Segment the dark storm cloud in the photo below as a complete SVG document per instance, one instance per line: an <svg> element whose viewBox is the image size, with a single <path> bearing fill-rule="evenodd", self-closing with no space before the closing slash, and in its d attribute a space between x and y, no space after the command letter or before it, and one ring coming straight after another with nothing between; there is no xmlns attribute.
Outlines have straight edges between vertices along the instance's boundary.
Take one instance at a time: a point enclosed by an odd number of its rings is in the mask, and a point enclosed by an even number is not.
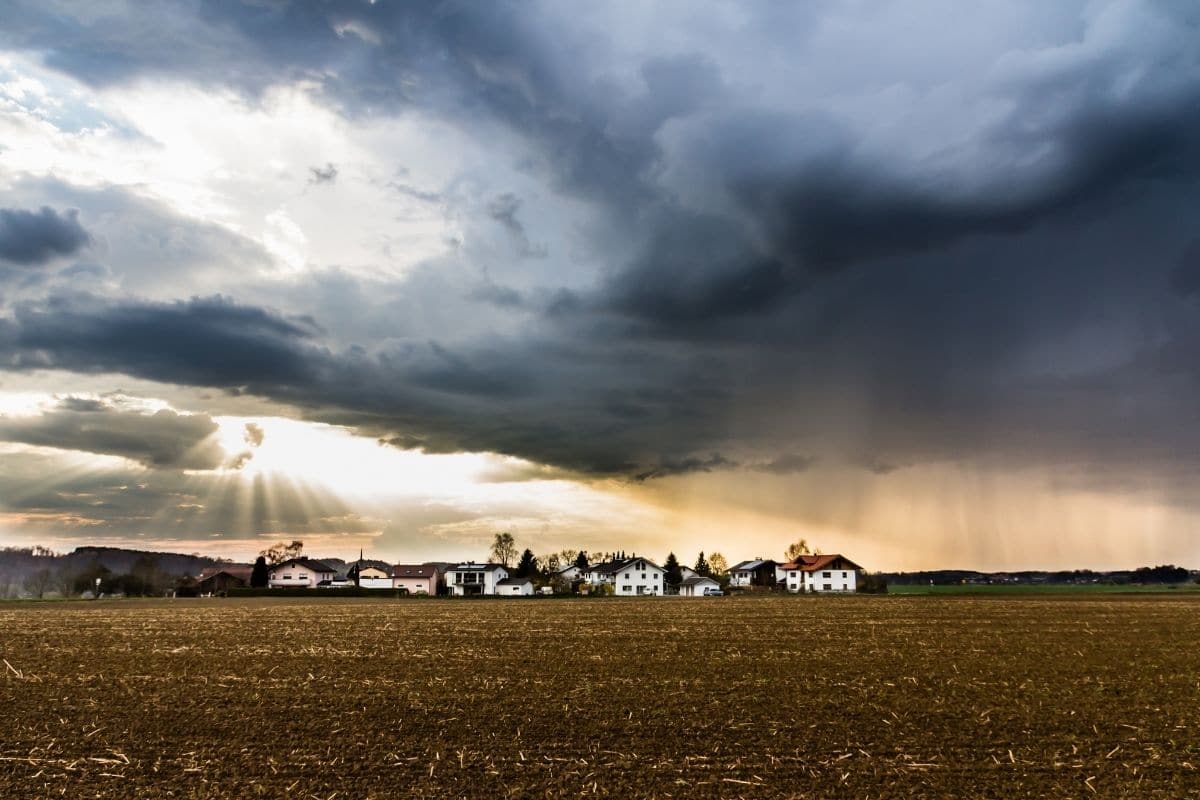
<svg viewBox="0 0 1200 800"><path fill-rule="evenodd" d="M318 330L310 320L284 318L261 309L241 306L219 296L174 303L112 303L96 298L55 299L40 305L24 304L16 308L13 321L0 320L0 341L11 351L10 367L21 369L53 367L85 372L116 370L165 382L226 387L305 382L311 378L323 352L307 342Z"/></svg>
<svg viewBox="0 0 1200 800"><path fill-rule="evenodd" d="M214 437L218 429L212 418L204 414L180 414L165 408L152 413L121 407L97 399L69 397L62 400L54 408L35 416L0 417L0 440L71 450L124 457L151 467L205 470L212 470L222 465L226 454Z"/></svg>
<svg viewBox="0 0 1200 800"><path fill-rule="evenodd" d="M420 269L403 286L395 328L334 348L340 320L319 299L308 304L331 335L300 318L222 299L160 304L63 296L18 306L0 327L8 367L127 372L145 378L257 393L406 448L494 450L586 472L658 477L741 466L766 473L797 474L830 455L885 477L893 465L987 454L1028 461L1092 460L1188 463L1171 431L1189 426L1197 388L1188 365L1200 352L1191 298L1198 289L1192 210L1200 196L1200 43L1195 12L1181 6L1149 6L1160 27L1096 21L1079 8L1053 9L1067 21L1008 44L979 64L951 48L974 71L960 76L923 47L958 38L950 31L909 47L912 70L871 69L876 52L841 53L832 66L808 48L826 8L812 11L801 29L770 30L786 18L751 4L730 48L638 56L639 63L593 65L609 50L601 30L584 35L558 18L505 4L230 4L157 6L142 19L102 16L87 23L31 5L14 14L0 41L45 53L45 63L99 85L156 75L258 92L271 84L305 80L349 116L419 108L469 129L497 124L521 139L520 171L589 210L587 251L603 254L591 279L533 287L490 279L451 298ZM422 331L402 326L462 297L513 316L487 334L461 335L467 317ZM533 209L514 190L476 204L474 224L499 225L528 252ZM757 89L774 78L765 67L748 74L739 47L788 72L780 95ZM446 197L398 182L396 190L430 203ZM349 316L378 310L364 291Z"/></svg>
<svg viewBox="0 0 1200 800"><path fill-rule="evenodd" d="M6 208L0 209L0 259L22 265L40 264L55 258L73 255L89 243L91 237L78 220L78 212L71 209L62 214L48 206L36 211Z"/></svg>

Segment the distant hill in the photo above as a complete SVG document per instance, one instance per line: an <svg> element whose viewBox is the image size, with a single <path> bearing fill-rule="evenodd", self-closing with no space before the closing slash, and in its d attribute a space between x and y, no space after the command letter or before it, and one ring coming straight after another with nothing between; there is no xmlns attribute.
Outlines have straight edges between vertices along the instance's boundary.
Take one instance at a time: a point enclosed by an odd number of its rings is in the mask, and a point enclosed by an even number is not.
<svg viewBox="0 0 1200 800"><path fill-rule="evenodd" d="M56 576L67 574L76 574L102 567L115 575L129 574L139 560L146 559L155 562L159 572L172 578L187 575L198 575L204 568L228 562L229 560L194 554L187 554L108 547L84 546L65 554L54 553L42 548L0 548L0 597L17 596L28 577L45 570Z"/></svg>
<svg viewBox="0 0 1200 800"><path fill-rule="evenodd" d="M1131 570L1100 571L1086 570L986 572L967 570L936 570L912 572L886 572L879 575L890 585L918 585L1001 584L1026 585L1051 584L1162 584L1185 583L1200 577L1196 572L1172 565L1153 566Z"/></svg>

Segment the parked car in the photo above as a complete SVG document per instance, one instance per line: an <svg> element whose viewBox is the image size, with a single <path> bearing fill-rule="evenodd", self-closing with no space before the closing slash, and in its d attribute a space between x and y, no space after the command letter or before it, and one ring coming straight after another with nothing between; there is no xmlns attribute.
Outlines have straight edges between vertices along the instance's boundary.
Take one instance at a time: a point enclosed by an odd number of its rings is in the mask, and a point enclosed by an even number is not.
<svg viewBox="0 0 1200 800"><path fill-rule="evenodd" d="M704 596L722 596L725 594L722 589L718 588L706 588L704 591Z"/></svg>

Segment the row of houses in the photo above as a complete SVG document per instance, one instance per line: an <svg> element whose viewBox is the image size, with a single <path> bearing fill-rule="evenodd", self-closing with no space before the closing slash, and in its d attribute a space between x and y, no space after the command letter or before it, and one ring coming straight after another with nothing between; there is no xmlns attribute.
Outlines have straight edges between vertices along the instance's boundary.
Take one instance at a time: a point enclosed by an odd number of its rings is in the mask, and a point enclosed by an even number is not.
<svg viewBox="0 0 1200 800"><path fill-rule="evenodd" d="M271 588L338 588L358 585L364 588L393 589L415 595L444 593L454 596L530 596L536 592L533 578L513 575L505 565L494 563L459 563L435 562L391 565L380 561L356 561L345 575L332 566L316 559L297 557L269 566L267 586ZM556 571L553 582L575 588L582 593L609 593L621 597L679 595L700 597L722 594L722 583L714 577L701 575L687 567L681 567L681 581L676 585L669 584L666 570L646 557L622 555L584 568L572 565ZM859 566L840 554L804 555L785 563L762 558L741 562L728 569L728 586L735 591L763 589L801 593L856 592ZM230 589L250 585L252 567L245 565L223 565L206 570L199 577L199 592L206 594L224 594Z"/></svg>

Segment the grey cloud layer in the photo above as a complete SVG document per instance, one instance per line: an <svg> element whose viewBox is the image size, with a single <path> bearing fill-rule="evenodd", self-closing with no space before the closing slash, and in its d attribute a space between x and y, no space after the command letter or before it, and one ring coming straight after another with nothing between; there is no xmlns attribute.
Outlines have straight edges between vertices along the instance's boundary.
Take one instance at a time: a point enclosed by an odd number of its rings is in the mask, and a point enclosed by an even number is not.
<svg viewBox="0 0 1200 800"><path fill-rule="evenodd" d="M615 10L576 23L547 7L493 4L208 5L202 20L190 4L155 6L156 37L142 35L151 21L118 14L84 21L31 4L0 37L0 43L46 52L46 64L98 85L156 76L232 87L251 95L274 83L308 79L348 116L417 110L469 129L476 121L506 127L525 145L522 153L501 153L555 194L589 209L581 250L622 256L579 264L531 240L528 203L515 193L495 194L467 225L501 227L517 244L515 255L590 273L571 288L458 281L452 271L488 265L429 264L400 285L359 290L354 310L313 298L272 308L237 297L158 302L60 292L15 304L0 326L4 363L11 369L116 370L151 379L260 394L406 446L500 451L580 471L652 477L741 466L793 475L833 456L879 473L924 459L985 457L1032 464L1063 461L1134 464L1169 474L1196 467L1189 422L1196 398L1198 252L1190 210L1200 198L1200 19L1187 5L1056 4L1054 9L992 9L961 20L963 41L988 30L990 13L1029 17L995 20L995 46L961 51L954 27L914 24L929 40L897 44L870 15L853 20L862 42L831 40L852 12L836 4L787 19L753 4L724 36L705 38L697 7L660 9L683 43L667 53L624 44ZM345 343L344 330L391 315L380 335ZM463 322L413 327L438 307L455 309ZM886 7L920 22L935 12L919 3ZM497 324L494 335L479 335L474 314ZM894 53L870 45L883 34Z"/></svg>
<svg viewBox="0 0 1200 800"><path fill-rule="evenodd" d="M73 255L88 244L90 237L78 220L78 213L72 209L62 213L44 206L36 212L22 209L0 208L0 259L22 265L41 264L54 258Z"/></svg>
<svg viewBox="0 0 1200 800"><path fill-rule="evenodd" d="M125 457L151 467L208 470L215 469L223 464L227 455L215 437L218 428L212 418L203 414L182 414L166 409L150 413L122 408L100 400L80 398L65 398L53 409L37 416L0 417L0 440L64 449Z"/></svg>

